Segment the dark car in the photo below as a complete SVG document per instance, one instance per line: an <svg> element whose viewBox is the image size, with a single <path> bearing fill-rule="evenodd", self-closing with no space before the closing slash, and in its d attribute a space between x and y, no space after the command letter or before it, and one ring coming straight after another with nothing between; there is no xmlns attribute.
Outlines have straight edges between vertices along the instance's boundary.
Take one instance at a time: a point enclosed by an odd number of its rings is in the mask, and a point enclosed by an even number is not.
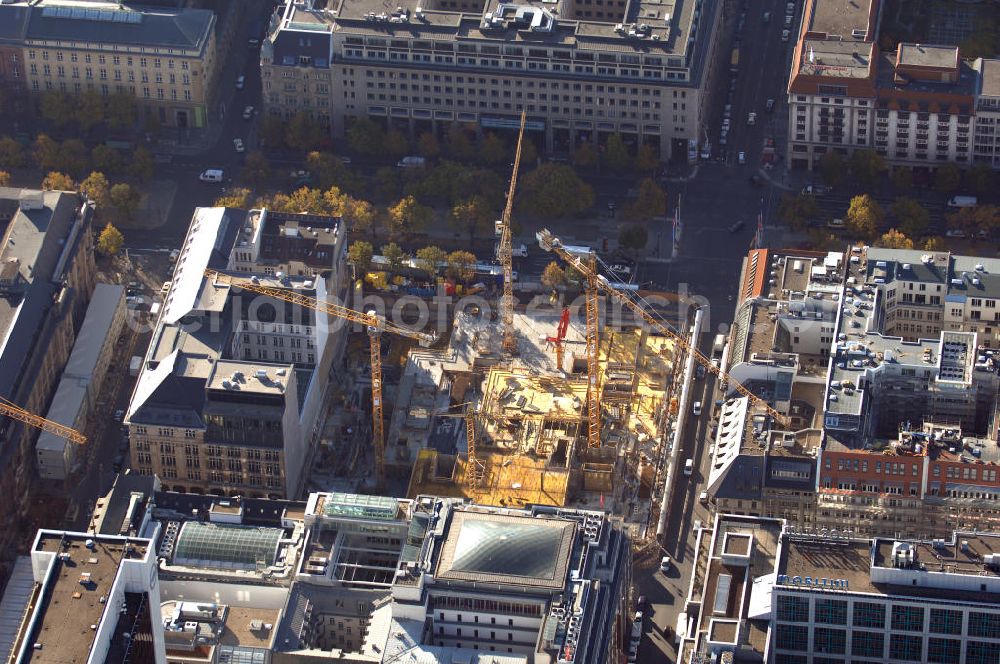
<svg viewBox="0 0 1000 664"><path fill-rule="evenodd" d="M731 233L735 233L741 230L745 226L745 222L743 220L739 220L732 224L727 230Z"/></svg>

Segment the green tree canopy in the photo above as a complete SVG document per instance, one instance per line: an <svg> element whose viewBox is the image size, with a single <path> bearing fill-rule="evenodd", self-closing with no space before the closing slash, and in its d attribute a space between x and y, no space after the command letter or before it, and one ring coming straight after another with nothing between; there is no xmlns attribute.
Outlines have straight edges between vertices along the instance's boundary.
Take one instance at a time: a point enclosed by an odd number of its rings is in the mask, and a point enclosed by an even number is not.
<svg viewBox="0 0 1000 664"><path fill-rule="evenodd" d="M553 289L558 289L566 284L566 273L554 260L545 267L541 276L541 283L548 288Z"/></svg>
<svg viewBox="0 0 1000 664"><path fill-rule="evenodd" d="M485 164L491 166L496 166L506 162L509 158L506 146L501 138L492 132L488 132L482 139L479 150L479 159Z"/></svg>
<svg viewBox="0 0 1000 664"><path fill-rule="evenodd" d="M419 249L416 253L416 262L418 267L432 276L436 275L440 264L446 262L447 257L447 253L438 247L434 246L429 246Z"/></svg>
<svg viewBox="0 0 1000 664"><path fill-rule="evenodd" d="M652 179L647 177L642 180L638 188L637 197L625 210L626 216L631 219L640 220L648 220L658 216L666 215L667 200L665 191Z"/></svg>
<svg viewBox="0 0 1000 664"><path fill-rule="evenodd" d="M449 127L447 138L447 151L450 158L459 161L467 162L472 160L475 155L475 150L467 132L460 124L454 124Z"/></svg>
<svg viewBox="0 0 1000 664"><path fill-rule="evenodd" d="M914 249L914 241L895 228L891 228L879 238L874 241L874 246L895 249Z"/></svg>
<svg viewBox="0 0 1000 664"><path fill-rule="evenodd" d="M624 228L620 231L619 238L619 245L623 248L628 250L637 251L645 248L648 241L648 232L645 226L633 225Z"/></svg>
<svg viewBox="0 0 1000 664"><path fill-rule="evenodd" d="M40 113L44 119L50 122L58 128L64 127L74 120L74 106L72 101L66 93L55 91L47 91L42 93L39 102Z"/></svg>
<svg viewBox="0 0 1000 664"><path fill-rule="evenodd" d="M983 162L978 162L971 167L965 176L965 185L974 193L978 195L984 195L992 191L997 186L997 178L995 173L991 167Z"/></svg>
<svg viewBox="0 0 1000 664"><path fill-rule="evenodd" d="M283 147L285 136L285 124L281 118L268 114L263 117L258 126L258 135L264 145L272 149Z"/></svg>
<svg viewBox="0 0 1000 664"><path fill-rule="evenodd" d="M10 185L11 177L9 172L0 170L0 186L6 187Z"/></svg>
<svg viewBox="0 0 1000 664"><path fill-rule="evenodd" d="M107 98L106 109L106 114L109 125L113 128L118 129L125 129L133 126L135 122L136 110L136 106L134 98L130 95L125 93L114 93Z"/></svg>
<svg viewBox="0 0 1000 664"><path fill-rule="evenodd" d="M97 250L104 255L110 257L118 254L124 242L123 234L114 226L109 223L105 225L98 238Z"/></svg>
<svg viewBox="0 0 1000 664"><path fill-rule="evenodd" d="M592 168L598 163L598 155L592 144L588 142L584 142L575 146L573 154L573 165L579 168Z"/></svg>
<svg viewBox="0 0 1000 664"><path fill-rule="evenodd" d="M430 160L437 158L441 152L440 144L436 136L430 132L424 132L419 135L417 142L417 150L418 154Z"/></svg>
<svg viewBox="0 0 1000 664"><path fill-rule="evenodd" d="M106 145L96 145L91 152L91 163L94 170L113 175L119 173L122 169L123 163L121 155L117 150Z"/></svg>
<svg viewBox="0 0 1000 664"><path fill-rule="evenodd" d="M356 275L360 275L370 270L374 253L372 245L366 241L355 241L348 247L347 258L348 262L354 266Z"/></svg>
<svg viewBox="0 0 1000 664"><path fill-rule="evenodd" d="M846 165L843 157L839 152L833 151L828 151L819 160L819 169L826 184L835 187L842 183L844 179L846 170Z"/></svg>
<svg viewBox="0 0 1000 664"><path fill-rule="evenodd" d="M147 183L152 178L155 168L155 163L152 154L144 146L138 146L133 152L130 170L142 183Z"/></svg>
<svg viewBox="0 0 1000 664"><path fill-rule="evenodd" d="M470 244L474 240L476 232L485 232L490 229L494 214L492 208L482 196L474 196L458 203L453 207L449 218L453 227L459 231L468 233Z"/></svg>
<svg viewBox="0 0 1000 664"><path fill-rule="evenodd" d="M391 229L396 233L417 232L423 229L431 219L433 214L431 209L421 204L412 196L405 196L387 210Z"/></svg>
<svg viewBox="0 0 1000 664"><path fill-rule="evenodd" d="M854 152L849 159L850 169L854 177L865 182L870 182L875 180L882 172L886 170L886 165L884 160L879 154L872 150L868 149L861 149Z"/></svg>
<svg viewBox="0 0 1000 664"><path fill-rule="evenodd" d="M253 188L260 188L266 185L269 181L271 177L271 170L269 162L263 153L259 150L253 150L247 154L241 176L242 180Z"/></svg>
<svg viewBox="0 0 1000 664"><path fill-rule="evenodd" d="M388 262L390 271L398 271L406 262L409 258L408 254L394 241L382 246L381 251L382 255Z"/></svg>
<svg viewBox="0 0 1000 664"><path fill-rule="evenodd" d="M802 229L810 219L815 218L819 213L819 208L815 196L808 194L793 195L785 194L781 199L778 209L778 216L793 229Z"/></svg>
<svg viewBox="0 0 1000 664"><path fill-rule="evenodd" d="M471 252L463 250L458 250L448 254L446 271L449 276L457 280L465 282L469 281L475 277L475 266L477 262L476 256Z"/></svg>
<svg viewBox="0 0 1000 664"><path fill-rule="evenodd" d="M0 140L0 168L9 169L15 169L24 166L26 159L21 144L12 138L4 136Z"/></svg>
<svg viewBox="0 0 1000 664"><path fill-rule="evenodd" d="M382 127L375 122L367 118L359 118L351 123L346 135L348 143L352 150L360 154L369 155L379 155L382 150L385 133Z"/></svg>
<svg viewBox="0 0 1000 664"><path fill-rule="evenodd" d="M634 164L635 168L638 172L648 174L653 172L659 165L659 160L653 147L644 143L638 149Z"/></svg>
<svg viewBox="0 0 1000 664"><path fill-rule="evenodd" d="M42 190L67 191L76 191L76 185L73 179L68 175L58 172L52 171L46 175L41 184Z"/></svg>
<svg viewBox="0 0 1000 664"><path fill-rule="evenodd" d="M884 220L885 214L880 205L867 194L852 197L846 217L846 224L848 229L855 238L870 240L876 236L877 230Z"/></svg>
<svg viewBox="0 0 1000 664"><path fill-rule="evenodd" d="M384 136L382 144L382 153L397 160L411 152L409 142L403 132L397 129L393 129Z"/></svg>
<svg viewBox="0 0 1000 664"><path fill-rule="evenodd" d="M939 166L935 175L935 189L940 192L947 194L956 192L961 184L962 175L961 170L954 164L948 163Z"/></svg>
<svg viewBox="0 0 1000 664"><path fill-rule="evenodd" d="M570 166L549 162L528 173L523 177L519 186L521 199L519 204L531 214L547 218L560 218L578 214L592 207L594 202L594 191L579 178Z"/></svg>
<svg viewBox="0 0 1000 664"><path fill-rule="evenodd" d="M138 207L141 197L139 192L129 184L125 183L120 183L112 186L110 190L110 202L125 218L130 218L134 213Z"/></svg>
<svg viewBox="0 0 1000 664"><path fill-rule="evenodd" d="M285 128L284 143L287 147L295 150L306 151L313 150L323 139L327 133L325 127L304 112L298 112L288 121Z"/></svg>
<svg viewBox="0 0 1000 664"><path fill-rule="evenodd" d="M61 170L75 176L80 176L89 171L89 159L88 152L84 143L78 139L69 139L60 144L58 156L59 163Z"/></svg>
<svg viewBox="0 0 1000 664"><path fill-rule="evenodd" d="M39 134L36 138L33 148L33 156L38 168L44 171L51 171L56 170L60 167L59 156L59 143L55 141L46 134Z"/></svg>
<svg viewBox="0 0 1000 664"><path fill-rule="evenodd" d="M95 202L97 208L106 208L110 203L110 185L107 179L103 173L95 171L90 173L80 184L79 191Z"/></svg>
<svg viewBox="0 0 1000 664"><path fill-rule="evenodd" d="M909 190L912 186L913 178L912 169L905 166L897 166L892 168L890 177L894 188L898 190Z"/></svg>
<svg viewBox="0 0 1000 664"><path fill-rule="evenodd" d="M246 188L234 188L228 190L214 201L213 206L218 207L228 207L240 209L245 209L249 206L251 191Z"/></svg>
<svg viewBox="0 0 1000 664"><path fill-rule="evenodd" d="M74 110L74 114L76 122L85 133L99 124L104 121L104 113L105 109L104 98L96 91L87 90L83 92L75 98Z"/></svg>
<svg viewBox="0 0 1000 664"><path fill-rule="evenodd" d="M604 153L604 162L607 168L617 174L623 174L627 172L632 164L632 160L620 134L614 133L608 139Z"/></svg>
<svg viewBox="0 0 1000 664"><path fill-rule="evenodd" d="M890 211L903 235L912 238L919 238L925 233L930 221L930 214L917 201L906 197L897 197L890 207Z"/></svg>

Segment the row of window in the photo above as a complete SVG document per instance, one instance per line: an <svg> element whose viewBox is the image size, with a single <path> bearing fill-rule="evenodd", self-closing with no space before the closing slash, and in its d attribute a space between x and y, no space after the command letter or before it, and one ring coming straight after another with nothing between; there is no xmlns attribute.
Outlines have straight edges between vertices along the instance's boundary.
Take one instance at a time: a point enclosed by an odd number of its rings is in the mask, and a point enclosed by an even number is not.
<svg viewBox="0 0 1000 664"><path fill-rule="evenodd" d="M776 620L783 623L800 622L868 628L886 630L887 604L859 601L854 601L849 608L847 600L827 598L808 598L795 595L779 595L777 601ZM924 632L925 616L928 620L927 631L934 634L963 635L963 612L958 610L900 604L892 604L889 613L889 626L892 631L905 631ZM971 637L1000 638L1000 613L969 611L966 635ZM812 608L812 618L810 621L810 604Z"/></svg>
<svg viewBox="0 0 1000 664"><path fill-rule="evenodd" d="M52 80L46 80L44 84L45 91L53 91L57 89L62 92L71 92L69 87L65 81L58 82L58 86ZM180 98L177 90L170 90L170 97L171 101L179 101L182 97L184 101L193 101L191 90L184 90ZM98 90L102 96L108 97L111 93L110 86L102 83L98 89L92 84L87 84L87 91ZM136 86L132 85L127 86L121 85L115 85L116 93L121 94L127 92L134 96L136 95ZM154 99L149 87L142 87L142 95L143 99ZM157 88L155 99L166 100L166 91L162 88ZM38 92L42 91L42 84L37 80L32 80L32 92ZM77 95L83 91L82 83L74 83L72 91Z"/></svg>
<svg viewBox="0 0 1000 664"><path fill-rule="evenodd" d="M131 56L112 55L110 59L113 65L124 65L132 68L136 60ZM155 58L139 57L138 62L140 67L145 68L149 66L151 60L154 68L162 68L162 58ZM28 51L28 60L37 60L39 55L36 50L32 49ZM108 57L99 53L96 58L98 64L107 64ZM65 58L64 53L60 51L55 53L54 60L58 62L63 62ZM189 61L180 61L179 68L183 71L188 71L190 67ZM85 53L82 60L89 65L95 59L91 54ZM72 52L69 55L69 62L78 62L80 58L78 53ZM49 51L43 50L40 54L41 61L48 61L50 57ZM167 58L167 70L175 69L175 60Z"/></svg>
<svg viewBox="0 0 1000 664"><path fill-rule="evenodd" d="M161 84L167 82L176 86L178 79L175 73L169 73L166 78L161 72L156 72L153 77L154 83ZM87 80L94 80L94 69L90 67L83 67L83 77ZM81 79L81 71L79 67L74 66L69 69L69 76L74 79ZM64 79L67 75L66 66L57 65L55 71L57 77ZM97 75L100 80L109 80L109 71L105 68L98 68ZM117 81L124 81L121 69L115 69L110 73L110 77ZM52 67L44 63L40 71L46 76L52 76ZM150 83L149 72L141 71L139 78L142 83ZM125 77L130 82L135 82L136 78L134 71L125 71ZM184 74L179 78L183 85L190 85L191 79L188 74ZM29 70L31 74L38 75L39 71L37 64L31 63Z"/></svg>

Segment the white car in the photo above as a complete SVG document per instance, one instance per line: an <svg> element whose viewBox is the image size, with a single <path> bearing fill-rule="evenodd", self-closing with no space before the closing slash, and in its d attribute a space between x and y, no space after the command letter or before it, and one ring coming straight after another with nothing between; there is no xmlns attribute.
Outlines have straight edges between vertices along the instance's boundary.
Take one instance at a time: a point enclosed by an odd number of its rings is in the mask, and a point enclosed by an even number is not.
<svg viewBox="0 0 1000 664"><path fill-rule="evenodd" d="M965 231L958 229L951 229L946 232L946 237L953 238L965 238L966 236Z"/></svg>
<svg viewBox="0 0 1000 664"><path fill-rule="evenodd" d="M789 30L785 29L787 30L782 30L782 34L781 39L782 42L788 42L790 34Z"/></svg>
<svg viewBox="0 0 1000 664"><path fill-rule="evenodd" d="M786 5L786 13L790 15L793 15L795 11L795 4L792 2L788 2Z"/></svg>
<svg viewBox="0 0 1000 664"><path fill-rule="evenodd" d="M669 571L671 568L672 563L670 555L666 555L661 558L660 568L661 572L665 573Z"/></svg>
<svg viewBox="0 0 1000 664"><path fill-rule="evenodd" d="M757 118L756 112L750 112L748 115L747 120L747 124L750 125L754 125L756 121L756 116Z"/></svg>
<svg viewBox="0 0 1000 664"><path fill-rule="evenodd" d="M249 120L253 117L254 113L254 107L251 105L247 105L244 110L242 116L244 120Z"/></svg>
<svg viewBox="0 0 1000 664"><path fill-rule="evenodd" d="M245 149L243 141L239 138L234 138L233 143L234 147L237 153L244 153Z"/></svg>
<svg viewBox="0 0 1000 664"><path fill-rule="evenodd" d="M694 416L700 416L702 412L702 401L696 401L693 403L692 412Z"/></svg>
<svg viewBox="0 0 1000 664"><path fill-rule="evenodd" d="M745 152L740 151L738 154L738 161L739 165L745 165L746 161L746 157Z"/></svg>
<svg viewBox="0 0 1000 664"><path fill-rule="evenodd" d="M792 18L794 18L790 15L786 15L784 21L785 28L786 27L790 27L792 22Z"/></svg>
<svg viewBox="0 0 1000 664"><path fill-rule="evenodd" d="M245 75L239 75L236 80L235 86L237 90L243 90L245 86L246 79Z"/></svg>

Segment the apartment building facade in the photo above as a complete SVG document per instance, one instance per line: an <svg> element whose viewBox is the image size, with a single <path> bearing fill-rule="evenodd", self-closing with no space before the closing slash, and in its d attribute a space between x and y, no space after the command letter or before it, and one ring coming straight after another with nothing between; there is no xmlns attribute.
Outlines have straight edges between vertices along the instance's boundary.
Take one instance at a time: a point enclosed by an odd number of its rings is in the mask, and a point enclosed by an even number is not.
<svg viewBox="0 0 1000 664"><path fill-rule="evenodd" d="M240 284L264 286L323 301L343 290L344 230L338 218L312 217L299 235L297 215L269 215L266 210L241 211L222 208L198 208L177 262L171 285L126 417L132 439L132 465L138 472L158 475L165 488L197 493L281 497L297 495L304 477L308 450L316 441L322 426L331 369L346 336L331 327L329 317L308 307L253 293ZM323 252L325 258L296 275L296 262L288 259L304 241L313 257ZM226 279L203 276L206 268L229 273ZM262 238L273 236L281 241L262 244ZM265 263L273 274L263 273Z"/></svg>
<svg viewBox="0 0 1000 664"><path fill-rule="evenodd" d="M1000 60L979 58L973 64L977 73L975 119L975 131L973 139L973 161L985 163L996 169L1000 168Z"/></svg>
<svg viewBox="0 0 1000 664"><path fill-rule="evenodd" d="M268 112L286 118L302 110L330 125L334 134L341 136L353 120L368 117L413 136L426 131L442 135L455 124L476 132L516 132L521 111L527 112L526 131L543 150L564 152L583 142L599 143L616 132L630 145L650 144L663 159L687 152L688 142L700 139L707 89L715 74L720 4L707 0L672 7L611 2L529 2L519 5L496 2L407 2L387 13L384 6L362 0L288 2L275 15L261 53L264 102Z"/></svg>
<svg viewBox="0 0 1000 664"><path fill-rule="evenodd" d="M32 413L45 414L84 317L96 280L91 226L93 210L72 193L0 188L0 325L0 396ZM39 434L38 430L3 417L0 423L0 499L7 507L0 516L0 579L6 579L19 523L28 512L37 475L34 466L34 444Z"/></svg>
<svg viewBox="0 0 1000 664"><path fill-rule="evenodd" d="M12 34L5 42L20 50L11 76L23 77L24 90L34 94L56 91L71 94L94 91L104 97L120 93L133 97L140 117L150 118L166 127L197 128L206 126L214 101L214 90L218 75L215 30L216 16L211 10L184 8L154 8L99 1L80 3L43 0L39 2L19 1L0 5L0 24L20 26L20 34Z"/></svg>

